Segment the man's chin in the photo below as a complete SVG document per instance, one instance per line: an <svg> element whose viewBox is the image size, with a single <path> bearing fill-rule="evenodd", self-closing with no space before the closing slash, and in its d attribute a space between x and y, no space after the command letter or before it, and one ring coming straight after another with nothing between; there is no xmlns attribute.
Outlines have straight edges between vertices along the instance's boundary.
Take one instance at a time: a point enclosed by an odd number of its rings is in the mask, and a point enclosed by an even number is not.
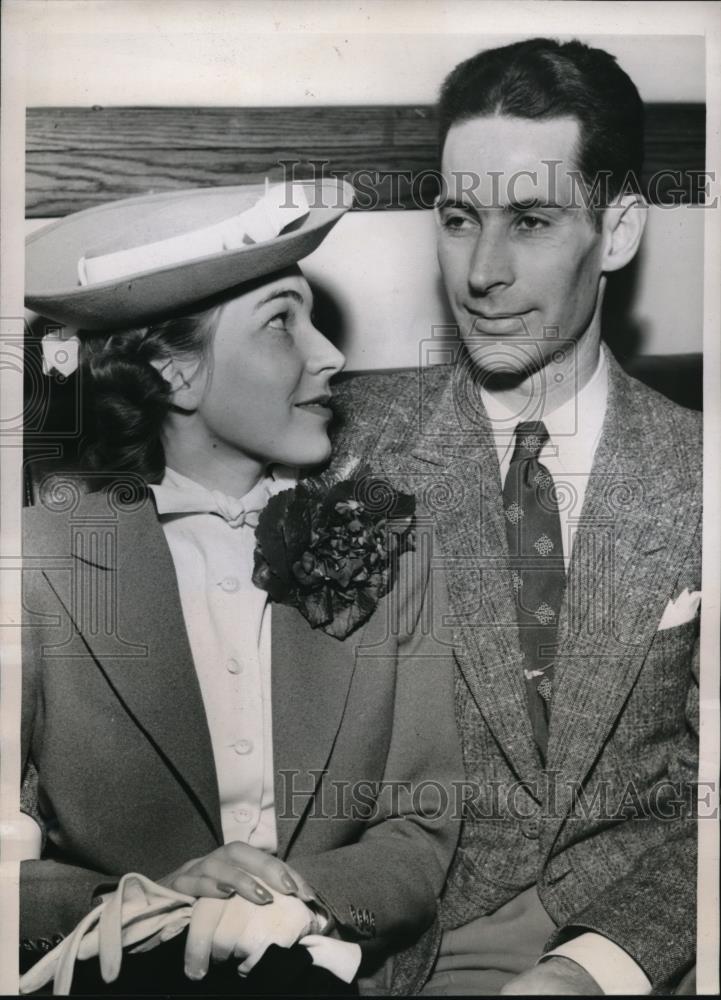
<svg viewBox="0 0 721 1000"><path fill-rule="evenodd" d="M520 371L487 370L478 368L478 374L484 387L489 391L500 391L513 389L525 381L530 373L526 370Z"/></svg>
<svg viewBox="0 0 721 1000"><path fill-rule="evenodd" d="M539 368L539 360L537 352L526 347L497 341L485 344L471 341L464 345L475 375L488 390L510 389L523 382Z"/></svg>

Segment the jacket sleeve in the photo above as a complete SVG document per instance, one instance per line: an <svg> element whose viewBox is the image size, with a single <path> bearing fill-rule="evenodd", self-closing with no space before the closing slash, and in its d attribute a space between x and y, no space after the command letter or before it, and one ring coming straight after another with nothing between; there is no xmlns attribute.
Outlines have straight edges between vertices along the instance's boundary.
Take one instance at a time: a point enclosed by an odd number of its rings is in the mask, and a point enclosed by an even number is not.
<svg viewBox="0 0 721 1000"><path fill-rule="evenodd" d="M91 908L93 897L98 893L112 887L116 880L98 872L47 858L24 860L20 866L20 939L27 950L41 952L48 949L48 943L69 932ZM21 791L22 809L43 828L44 824L38 793L38 776L32 760L32 747L35 740L42 739L43 713L42 679L43 665L43 600L38 571L29 568L29 555L54 551L40 519L32 516L36 511L26 511L26 532L24 544L26 563L23 574L22 696L21 740L23 784Z"/></svg>
<svg viewBox="0 0 721 1000"><path fill-rule="evenodd" d="M699 686L701 647L698 634L675 666L687 676L684 732L680 732L659 776L662 785L668 779L672 802L652 810L652 814L634 820L648 846L627 869L618 869L618 876L561 925L547 949L583 931L597 932L622 947L647 975L654 992L673 992L676 984L695 962L696 944L697 830L697 804L699 789ZM679 427L670 429L666 437L674 441L687 482L683 498L687 504L695 494L701 501L701 416L672 408ZM699 502L699 518L693 539L680 565L674 592L701 590L702 523ZM614 836L613 828L596 836L602 852L604 836ZM657 706L648 704L648 713L657 712Z"/></svg>
<svg viewBox="0 0 721 1000"><path fill-rule="evenodd" d="M633 868L613 882L588 906L561 926L547 946L547 951L583 931L597 932L622 947L644 971L655 991L671 988L694 963L696 932L697 834L695 810L698 772L698 756L679 752L669 764L669 774L681 793L673 818L655 820L666 823L668 832L664 842L642 853ZM699 642L697 638L692 656L692 682L689 689L686 708L687 726L697 746L699 701Z"/></svg>
<svg viewBox="0 0 721 1000"><path fill-rule="evenodd" d="M71 932L80 920L92 909L94 897L115 887L117 880L91 870L47 859L22 861L20 868L20 931L21 943L28 949L42 951L46 942L54 940Z"/></svg>
<svg viewBox="0 0 721 1000"><path fill-rule="evenodd" d="M308 880L337 921L342 936L359 941L369 954L396 948L415 938L435 920L437 903L457 841L460 826L453 796L462 778L462 762L454 715L454 662L443 615L446 606L445 583L440 572L433 573L433 586L413 587L413 627L398 643L393 729L380 792L373 804L373 819L367 823L357 842L314 856L290 857L288 862ZM409 610L401 606L401 618ZM396 586L403 588L402 576Z"/></svg>

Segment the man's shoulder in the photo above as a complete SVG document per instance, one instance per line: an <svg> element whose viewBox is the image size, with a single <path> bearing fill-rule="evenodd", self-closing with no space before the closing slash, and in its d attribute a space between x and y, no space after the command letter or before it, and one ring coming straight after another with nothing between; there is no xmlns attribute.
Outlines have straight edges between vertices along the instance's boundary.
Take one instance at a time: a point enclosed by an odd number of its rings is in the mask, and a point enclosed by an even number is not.
<svg viewBox="0 0 721 1000"><path fill-rule="evenodd" d="M624 372L615 361L612 365L620 428L621 445L638 457L639 464L645 467L653 466L657 470L664 469L679 482L690 488L694 482L700 484L702 472L703 435L703 417L700 412L684 407Z"/></svg>
<svg viewBox="0 0 721 1000"><path fill-rule="evenodd" d="M387 402L391 398L411 392L417 392L420 384L431 390L437 386L445 385L452 373L454 366L445 364L423 367L416 367L404 369L386 369L343 373L334 390L335 396L342 405L348 407L364 401L369 398Z"/></svg>
<svg viewBox="0 0 721 1000"><path fill-rule="evenodd" d="M677 443L681 442L690 450L700 451L702 446L703 416L701 412L684 407L629 375L624 375L630 390L629 396L637 416L657 440L659 445L663 443L662 438L670 442Z"/></svg>
<svg viewBox="0 0 721 1000"><path fill-rule="evenodd" d="M700 435L703 423L703 416L701 412L683 406L634 377L624 373L625 378L631 386L635 400L655 418L689 433Z"/></svg>
<svg viewBox="0 0 721 1000"><path fill-rule="evenodd" d="M334 389L336 418L333 438L338 442L353 438L375 443L380 441L401 439L418 424L419 405L428 406L444 389L453 373L453 366L440 365L431 367L386 371L375 371L347 374Z"/></svg>

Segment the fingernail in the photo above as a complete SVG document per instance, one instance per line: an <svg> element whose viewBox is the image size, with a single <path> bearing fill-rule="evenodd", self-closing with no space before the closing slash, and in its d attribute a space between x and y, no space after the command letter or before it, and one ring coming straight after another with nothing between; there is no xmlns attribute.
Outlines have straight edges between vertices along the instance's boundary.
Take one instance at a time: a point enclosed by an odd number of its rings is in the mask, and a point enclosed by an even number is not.
<svg viewBox="0 0 721 1000"><path fill-rule="evenodd" d="M259 885L255 885L255 893L258 898L264 902L270 902L272 899L272 895L265 889Z"/></svg>
<svg viewBox="0 0 721 1000"><path fill-rule="evenodd" d="M193 969L186 967L185 972L186 977L192 980L197 981L203 979L205 975L207 970L197 969Z"/></svg>
<svg viewBox="0 0 721 1000"><path fill-rule="evenodd" d="M217 887L219 891L223 893L228 896L234 894L236 890L234 886L224 883L218 883Z"/></svg>
<svg viewBox="0 0 721 1000"><path fill-rule="evenodd" d="M282 883L286 889L290 892L298 892L298 887L294 880L287 874L283 874L281 879Z"/></svg>

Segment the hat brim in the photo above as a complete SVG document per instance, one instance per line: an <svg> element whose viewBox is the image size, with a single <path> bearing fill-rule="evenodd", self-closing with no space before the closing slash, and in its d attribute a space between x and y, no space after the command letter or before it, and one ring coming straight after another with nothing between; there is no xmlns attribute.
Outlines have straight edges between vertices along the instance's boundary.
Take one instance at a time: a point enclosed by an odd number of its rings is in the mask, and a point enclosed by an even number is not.
<svg viewBox="0 0 721 1000"><path fill-rule="evenodd" d="M141 325L194 305L250 281L254 281L296 263L314 251L353 202L353 188L341 180L325 179L304 183L310 212L290 230L270 240L95 284L80 286L77 271L78 260L89 252L122 250L219 222L251 207L265 192L265 185L234 186L171 192L117 201L76 213L30 235L26 242L26 305L39 314L77 329L98 330L121 329Z"/></svg>

